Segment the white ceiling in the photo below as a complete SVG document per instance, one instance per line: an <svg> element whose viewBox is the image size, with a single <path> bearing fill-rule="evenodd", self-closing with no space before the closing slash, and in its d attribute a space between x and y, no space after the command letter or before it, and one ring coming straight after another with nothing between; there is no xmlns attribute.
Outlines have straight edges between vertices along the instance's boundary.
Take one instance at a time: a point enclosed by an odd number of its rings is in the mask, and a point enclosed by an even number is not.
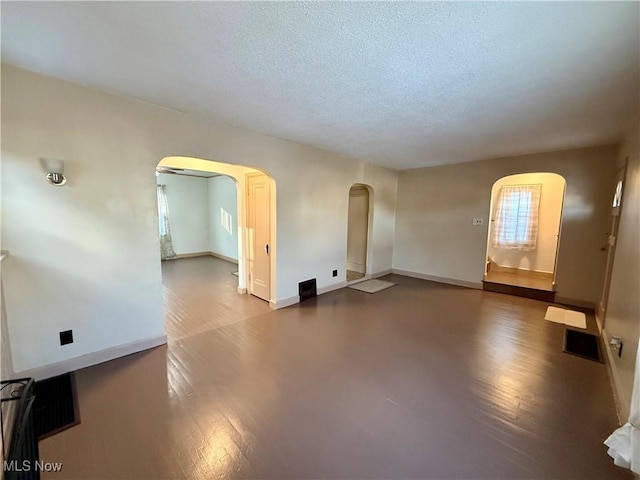
<svg viewBox="0 0 640 480"><path fill-rule="evenodd" d="M105 2L2 2L2 62L267 134L401 169L618 141L638 111L640 3L516 3L379 3Z"/></svg>

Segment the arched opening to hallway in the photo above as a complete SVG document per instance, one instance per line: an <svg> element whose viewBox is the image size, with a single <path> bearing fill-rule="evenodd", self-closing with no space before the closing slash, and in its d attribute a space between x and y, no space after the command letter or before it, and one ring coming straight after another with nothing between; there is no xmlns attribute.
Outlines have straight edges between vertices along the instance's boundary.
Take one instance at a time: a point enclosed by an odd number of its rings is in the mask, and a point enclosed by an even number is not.
<svg viewBox="0 0 640 480"><path fill-rule="evenodd" d="M275 296L275 257L276 253L275 228L275 182L267 173L254 168L195 158L174 156L162 159L156 167L158 198L159 235L161 249L166 329L170 338L176 338L202 331L217 328L270 310L269 304L273 305Z"/></svg>
<svg viewBox="0 0 640 480"><path fill-rule="evenodd" d="M353 184L349 191L348 216L347 241L347 262L346 273L348 282L359 280L363 278L369 273L368 269L370 262L370 232L372 223L371 220L373 211L372 204L373 191L370 186L363 184Z"/></svg>

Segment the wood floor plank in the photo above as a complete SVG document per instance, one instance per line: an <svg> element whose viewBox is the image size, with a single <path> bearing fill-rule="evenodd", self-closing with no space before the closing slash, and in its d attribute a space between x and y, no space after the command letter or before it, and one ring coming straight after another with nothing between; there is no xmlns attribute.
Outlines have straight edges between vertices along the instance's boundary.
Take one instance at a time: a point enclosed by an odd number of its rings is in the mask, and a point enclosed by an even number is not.
<svg viewBox="0 0 640 480"><path fill-rule="evenodd" d="M165 276L168 345L79 371L77 377L82 424L40 442L43 460L64 462L63 473L47 474L43 478L409 478L440 479L632 479L630 473L614 466L601 442L618 425L605 365L562 353L563 326L545 321L546 302L438 284L394 275L384 277L399 286L372 295L344 288L283 310L271 311L262 301L235 293L234 277L219 264L213 274L201 259L183 259L163 271ZM588 317L589 331L596 328L592 317ZM197 262L184 267L179 262Z"/></svg>

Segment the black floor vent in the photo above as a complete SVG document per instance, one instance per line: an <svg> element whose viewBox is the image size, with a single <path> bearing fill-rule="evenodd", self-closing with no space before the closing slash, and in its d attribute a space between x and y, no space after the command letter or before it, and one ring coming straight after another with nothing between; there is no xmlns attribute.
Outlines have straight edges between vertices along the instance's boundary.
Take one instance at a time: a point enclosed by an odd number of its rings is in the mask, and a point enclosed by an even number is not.
<svg viewBox="0 0 640 480"><path fill-rule="evenodd" d="M299 292L300 302L313 298L317 297L316 278L299 283Z"/></svg>
<svg viewBox="0 0 640 480"><path fill-rule="evenodd" d="M34 426L36 435L39 440L55 434L80 423L76 393L75 378L72 372L63 375L35 382L35 393Z"/></svg>
<svg viewBox="0 0 640 480"><path fill-rule="evenodd" d="M596 335L569 329L565 329L564 347L563 352L591 360L602 363L598 338Z"/></svg>

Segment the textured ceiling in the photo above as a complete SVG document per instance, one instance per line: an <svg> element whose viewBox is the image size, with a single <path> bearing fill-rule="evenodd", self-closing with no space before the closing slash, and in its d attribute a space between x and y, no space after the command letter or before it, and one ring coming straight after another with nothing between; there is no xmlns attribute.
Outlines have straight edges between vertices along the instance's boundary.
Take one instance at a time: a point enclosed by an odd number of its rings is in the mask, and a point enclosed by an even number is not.
<svg viewBox="0 0 640 480"><path fill-rule="evenodd" d="M639 60L639 3L516 3L361 3L82 2L78 3L2 2L2 61L42 73L275 136L401 169L618 141L638 110Z"/></svg>

